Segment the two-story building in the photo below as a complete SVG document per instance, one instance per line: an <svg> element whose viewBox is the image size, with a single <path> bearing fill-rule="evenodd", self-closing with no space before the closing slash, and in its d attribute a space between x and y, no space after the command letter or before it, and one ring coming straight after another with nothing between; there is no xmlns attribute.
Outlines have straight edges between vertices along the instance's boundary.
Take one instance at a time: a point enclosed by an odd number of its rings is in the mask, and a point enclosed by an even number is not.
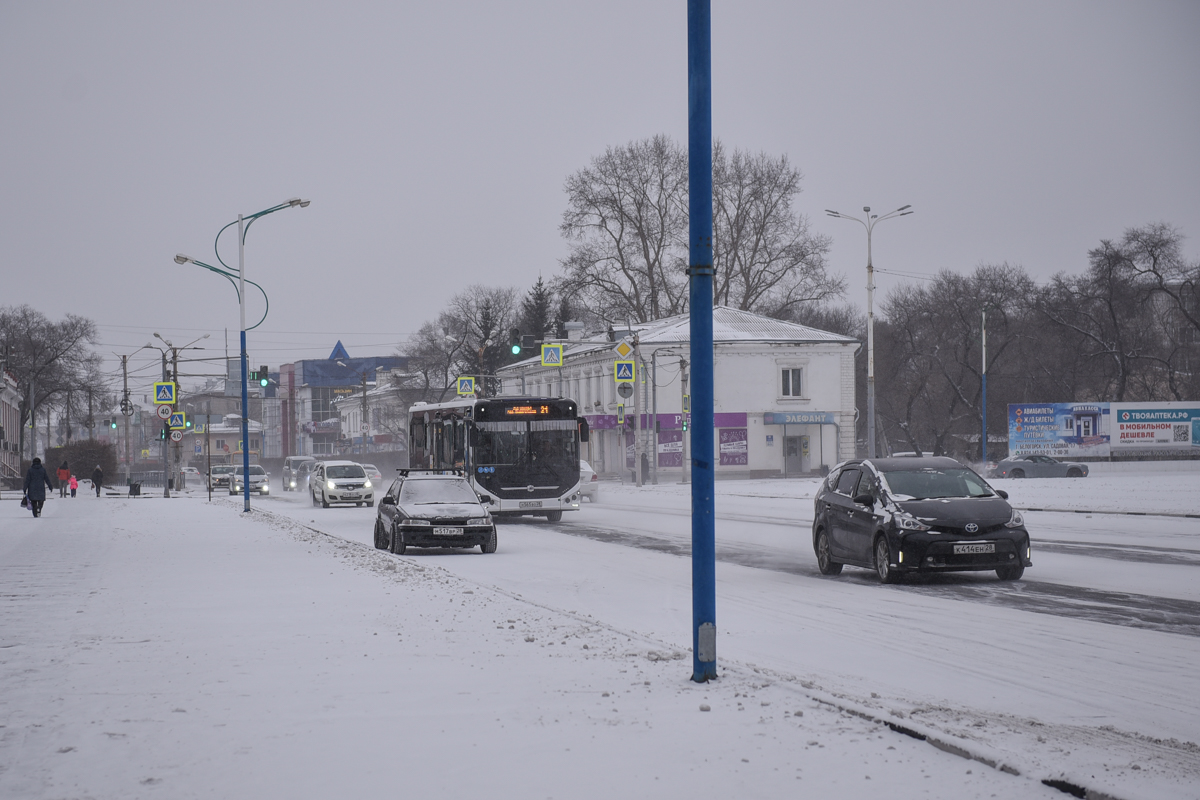
<svg viewBox="0 0 1200 800"><path fill-rule="evenodd" d="M852 338L719 305L713 309L714 369L714 450L718 477L760 477L817 473L855 454L855 356L861 344ZM678 479L683 465L684 440L693 433L683 428L690 355L689 316L682 315L563 343L562 367L543 367L538 356L501 369L505 394L574 398L590 427L591 437L584 454L598 472L610 474L633 469L640 453L645 453L651 469ZM634 381L615 381L615 361L635 361ZM626 359L616 350L622 342L635 347Z"/></svg>

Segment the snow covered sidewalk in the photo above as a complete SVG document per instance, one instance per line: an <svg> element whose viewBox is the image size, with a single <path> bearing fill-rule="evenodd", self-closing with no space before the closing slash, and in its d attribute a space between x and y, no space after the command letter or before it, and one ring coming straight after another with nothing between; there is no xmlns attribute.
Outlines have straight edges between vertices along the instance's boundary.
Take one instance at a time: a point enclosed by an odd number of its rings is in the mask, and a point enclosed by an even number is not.
<svg viewBox="0 0 1200 800"><path fill-rule="evenodd" d="M450 575L432 558L401 558L330 537L267 514L242 515L227 503L185 498L51 500L38 521L7 500L0 507L0 797L219 798L440 797L784 797L1064 797L1031 775L1014 776L941 750L829 703L794 680L724 662L718 683L702 686L690 683L690 656L585 615L534 603Z"/></svg>

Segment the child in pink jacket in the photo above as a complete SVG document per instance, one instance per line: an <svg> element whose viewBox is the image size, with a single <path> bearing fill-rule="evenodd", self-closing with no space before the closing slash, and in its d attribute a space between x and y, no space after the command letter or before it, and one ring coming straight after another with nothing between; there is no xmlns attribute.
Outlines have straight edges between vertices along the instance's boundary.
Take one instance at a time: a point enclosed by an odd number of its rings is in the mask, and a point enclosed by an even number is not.
<svg viewBox="0 0 1200 800"><path fill-rule="evenodd" d="M72 498L75 498L78 486L78 482L75 476L72 474L69 480L69 486Z"/></svg>

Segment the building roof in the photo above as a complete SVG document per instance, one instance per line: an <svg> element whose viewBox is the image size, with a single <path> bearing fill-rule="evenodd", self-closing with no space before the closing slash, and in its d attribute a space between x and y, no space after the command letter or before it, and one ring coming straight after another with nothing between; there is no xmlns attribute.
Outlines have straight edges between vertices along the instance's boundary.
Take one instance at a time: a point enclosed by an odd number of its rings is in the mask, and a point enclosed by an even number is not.
<svg viewBox="0 0 1200 800"><path fill-rule="evenodd" d="M713 311L713 344L758 343L783 344L821 343L858 344L858 339L725 306L714 306ZM682 314L655 321L631 325L631 330L636 333L642 346L667 346L690 342L690 314ZM594 352L613 349L614 344L602 333L574 342L564 342L564 360ZM505 367L501 371L517 366L540 366L540 355Z"/></svg>

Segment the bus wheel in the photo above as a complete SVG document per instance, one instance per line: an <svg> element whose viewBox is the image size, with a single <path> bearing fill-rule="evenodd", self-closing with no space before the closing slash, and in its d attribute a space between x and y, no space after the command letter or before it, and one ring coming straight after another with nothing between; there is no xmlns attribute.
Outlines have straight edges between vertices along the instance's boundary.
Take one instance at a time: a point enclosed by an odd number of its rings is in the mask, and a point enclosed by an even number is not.
<svg viewBox="0 0 1200 800"><path fill-rule="evenodd" d="M546 517L549 522L555 523L561 521L563 512L560 510L555 511L547 512Z"/></svg>

